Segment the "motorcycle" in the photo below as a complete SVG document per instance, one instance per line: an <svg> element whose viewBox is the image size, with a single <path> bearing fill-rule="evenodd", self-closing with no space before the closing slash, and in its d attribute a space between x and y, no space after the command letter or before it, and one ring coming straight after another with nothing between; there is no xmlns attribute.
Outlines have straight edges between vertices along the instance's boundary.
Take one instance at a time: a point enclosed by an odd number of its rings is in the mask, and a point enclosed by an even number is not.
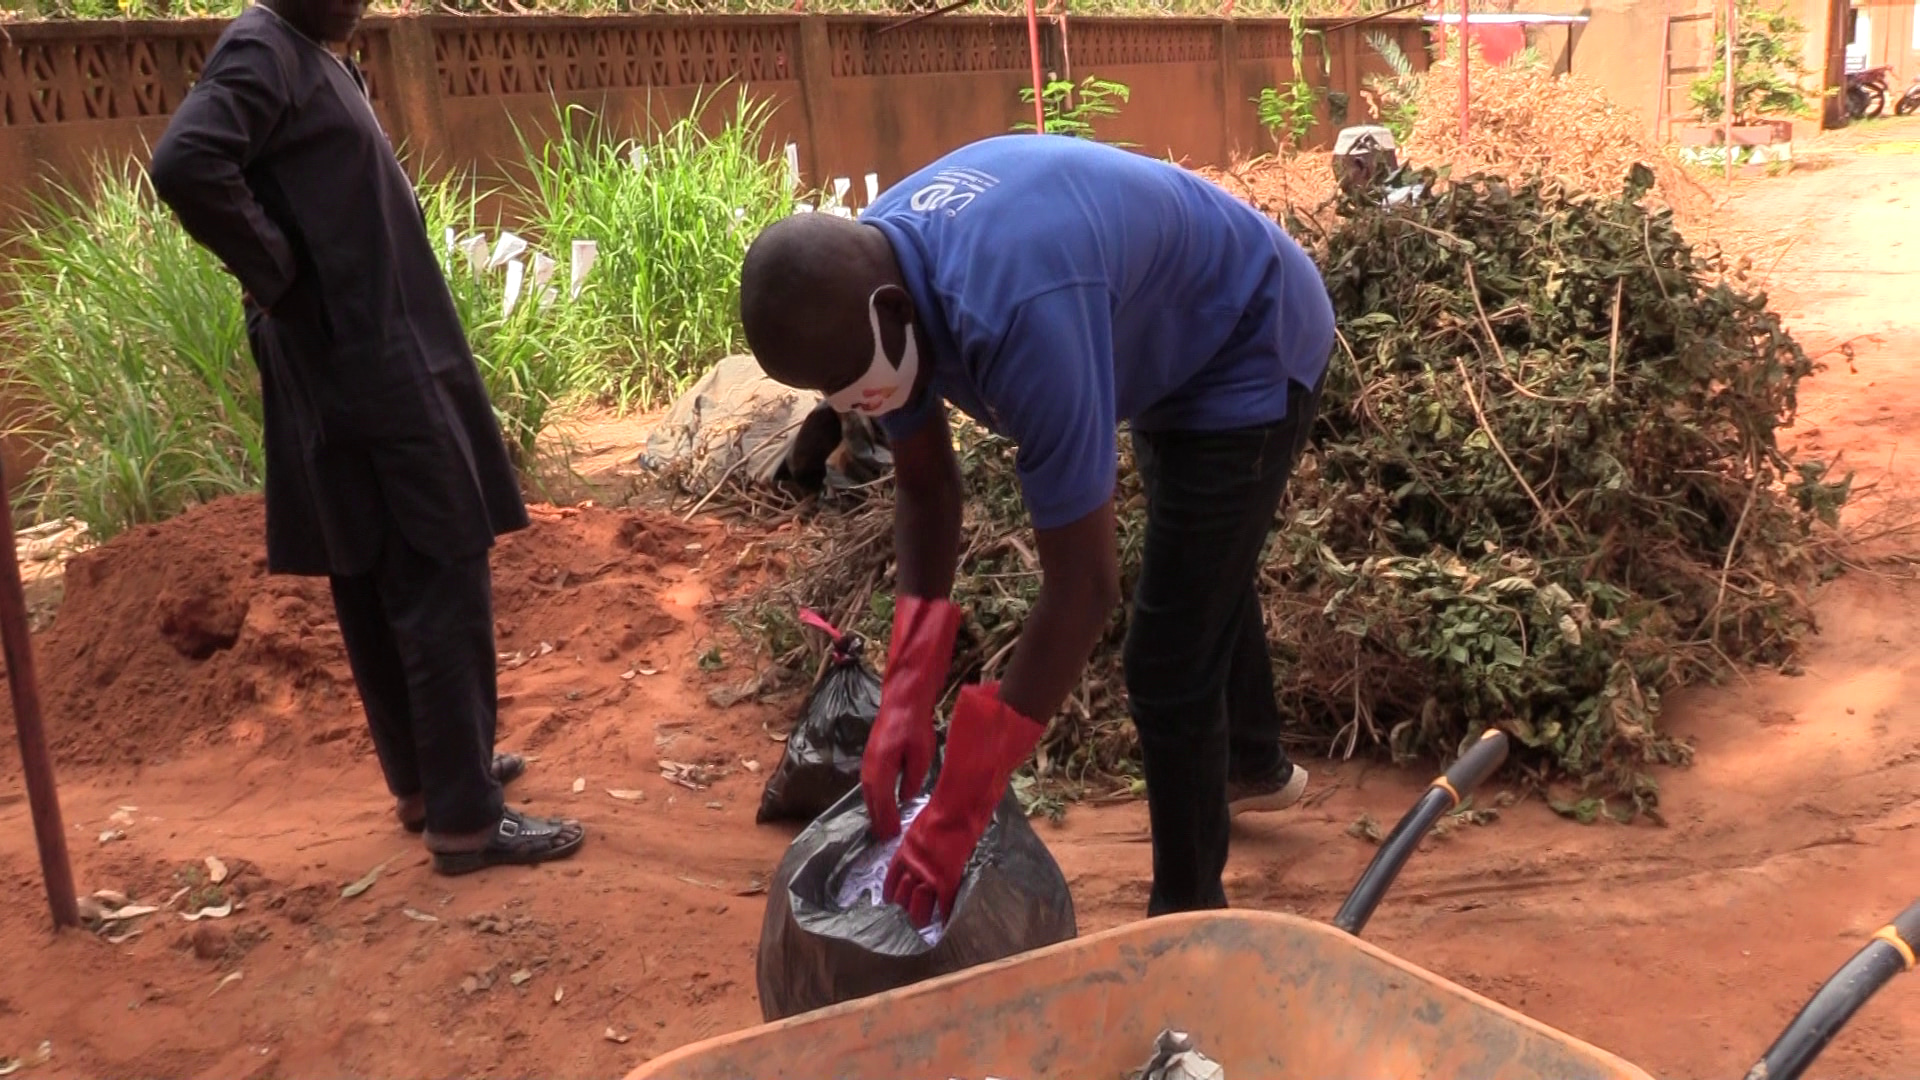
<svg viewBox="0 0 1920 1080"><path fill-rule="evenodd" d="M1912 85L1906 90L1895 106L1896 115L1905 116L1920 112L1920 74L1917 74Z"/></svg>
<svg viewBox="0 0 1920 1080"><path fill-rule="evenodd" d="M1888 82L1893 70L1887 65L1846 74L1845 100L1849 118L1855 120L1879 117L1884 113L1889 89Z"/></svg>

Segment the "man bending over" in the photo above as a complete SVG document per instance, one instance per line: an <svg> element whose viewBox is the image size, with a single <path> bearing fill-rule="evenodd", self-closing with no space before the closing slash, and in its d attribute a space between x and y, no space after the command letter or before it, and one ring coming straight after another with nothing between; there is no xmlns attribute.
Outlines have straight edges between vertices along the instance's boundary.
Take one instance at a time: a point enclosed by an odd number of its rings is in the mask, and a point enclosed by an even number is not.
<svg viewBox="0 0 1920 1080"><path fill-rule="evenodd" d="M863 789L876 837L898 835L898 798L920 793L934 753L933 707L948 671L962 613L949 601L959 550L963 486L944 407L947 401L1018 445L1017 472L1035 531L1044 583L1001 682L965 686L954 708L941 775L891 865L884 892L919 924L950 911L965 867L1006 786L1074 685L1120 599L1114 509L1118 422L1128 421L1147 498L1147 535L1124 657L1130 710L1142 744L1154 853L1149 915L1226 906L1222 881L1232 812L1286 808L1301 798L1308 775L1285 755L1255 572L1293 463L1308 438L1334 336L1333 310L1316 267L1293 239L1255 210L1186 170L1098 143L1053 135L991 138L959 149L900 182L855 220L824 214L797 215L768 227L749 248L742 271L741 308L749 345L770 378L826 394L837 409L879 416L893 444L896 478L897 602L881 705L863 760Z"/></svg>

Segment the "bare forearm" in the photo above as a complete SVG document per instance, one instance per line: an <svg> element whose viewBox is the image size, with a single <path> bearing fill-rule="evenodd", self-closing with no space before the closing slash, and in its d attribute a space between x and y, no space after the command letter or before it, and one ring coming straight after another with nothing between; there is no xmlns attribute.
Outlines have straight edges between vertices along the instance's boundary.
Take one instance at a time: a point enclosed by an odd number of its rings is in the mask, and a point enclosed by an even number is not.
<svg viewBox="0 0 1920 1080"><path fill-rule="evenodd" d="M1001 700L1022 715L1044 724L1057 714L1083 676L1084 668L1112 613L1107 596L1077 584L1058 587L1049 584L1043 587L1039 598L1024 624L1000 689Z"/></svg>
<svg viewBox="0 0 1920 1080"><path fill-rule="evenodd" d="M895 447L896 471L895 547L897 592L941 601L950 598L959 554L962 517L963 482L944 417Z"/></svg>
<svg viewBox="0 0 1920 1080"><path fill-rule="evenodd" d="M1064 528L1041 531L1036 536L1044 576L1039 598L1024 624L1000 690L1000 699L1025 717L1044 723L1054 716L1082 677L1085 664L1119 602L1119 581L1113 507L1111 501L1082 520Z"/></svg>
<svg viewBox="0 0 1920 1080"><path fill-rule="evenodd" d="M939 489L912 493L903 489L898 493L895 517L895 542L898 590L906 594L935 599L947 599L952 591L959 552L961 517L961 501L956 485L953 490Z"/></svg>

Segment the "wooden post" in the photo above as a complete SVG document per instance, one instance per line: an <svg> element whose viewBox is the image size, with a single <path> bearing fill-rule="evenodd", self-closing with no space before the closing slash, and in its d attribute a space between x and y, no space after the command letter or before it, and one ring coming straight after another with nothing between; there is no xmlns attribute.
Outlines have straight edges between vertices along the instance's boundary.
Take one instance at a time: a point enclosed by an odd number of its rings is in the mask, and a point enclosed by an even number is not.
<svg viewBox="0 0 1920 1080"><path fill-rule="evenodd" d="M1725 178L1730 186L1732 180L1735 151L1732 134L1735 110L1735 40L1737 32L1737 0L1726 0L1726 34L1725 54L1726 72L1723 105L1725 168Z"/></svg>
<svg viewBox="0 0 1920 1080"><path fill-rule="evenodd" d="M0 520L6 539L4 559L0 559L0 632L35 835L47 894L55 927L78 927L79 913L51 761L46 745L29 636L29 625L12 521L10 499L0 497ZM6 491L4 476L0 471L0 492Z"/></svg>
<svg viewBox="0 0 1920 1080"><path fill-rule="evenodd" d="M1244 91L1238 58L1237 28L1233 19L1222 19L1219 24L1218 39L1219 53L1217 67L1221 83L1220 107L1222 160L1229 160L1240 151L1241 119L1250 115L1245 106L1248 96Z"/></svg>
<svg viewBox="0 0 1920 1080"><path fill-rule="evenodd" d="M1042 64L1041 57L1036 0L1027 0L1026 7L1030 42L1031 74L1035 98L1034 103L1036 118L1036 133L1045 133Z"/></svg>
<svg viewBox="0 0 1920 1080"><path fill-rule="evenodd" d="M805 136L806 162L801 171L819 187L826 188L834 170L845 165L840 148L849 141L836 136L834 94L831 87L833 55L826 20L819 15L801 17L797 24L795 54ZM882 161L880 170L888 183L898 178Z"/></svg>
<svg viewBox="0 0 1920 1080"><path fill-rule="evenodd" d="M1654 127L1656 144L1664 148L1669 142L1670 129L1667 124L1667 114L1671 104L1672 17L1668 15L1663 17L1663 42Z"/></svg>
<svg viewBox="0 0 1920 1080"><path fill-rule="evenodd" d="M1846 81L1846 39L1852 16L1850 0L1830 0L1828 16L1828 49L1821 84L1823 93L1822 130L1846 127L1849 120L1846 109L1844 89Z"/></svg>
<svg viewBox="0 0 1920 1080"><path fill-rule="evenodd" d="M1464 146L1469 134L1469 94L1470 88L1468 39L1470 0L1460 0L1459 54L1459 142Z"/></svg>

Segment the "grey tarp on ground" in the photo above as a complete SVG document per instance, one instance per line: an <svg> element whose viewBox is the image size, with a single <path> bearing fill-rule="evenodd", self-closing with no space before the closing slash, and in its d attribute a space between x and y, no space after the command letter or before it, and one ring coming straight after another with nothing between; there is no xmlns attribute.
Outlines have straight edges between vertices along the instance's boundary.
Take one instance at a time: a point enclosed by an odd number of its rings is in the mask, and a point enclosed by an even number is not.
<svg viewBox="0 0 1920 1080"><path fill-rule="evenodd" d="M650 434L640 463L656 472L675 466L685 467L685 483L694 488L709 489L730 474L755 486L789 482L805 490L848 487L874 480L891 468L891 457L870 420L836 415L817 393L789 388L766 377L750 354L727 357L686 390Z"/></svg>

